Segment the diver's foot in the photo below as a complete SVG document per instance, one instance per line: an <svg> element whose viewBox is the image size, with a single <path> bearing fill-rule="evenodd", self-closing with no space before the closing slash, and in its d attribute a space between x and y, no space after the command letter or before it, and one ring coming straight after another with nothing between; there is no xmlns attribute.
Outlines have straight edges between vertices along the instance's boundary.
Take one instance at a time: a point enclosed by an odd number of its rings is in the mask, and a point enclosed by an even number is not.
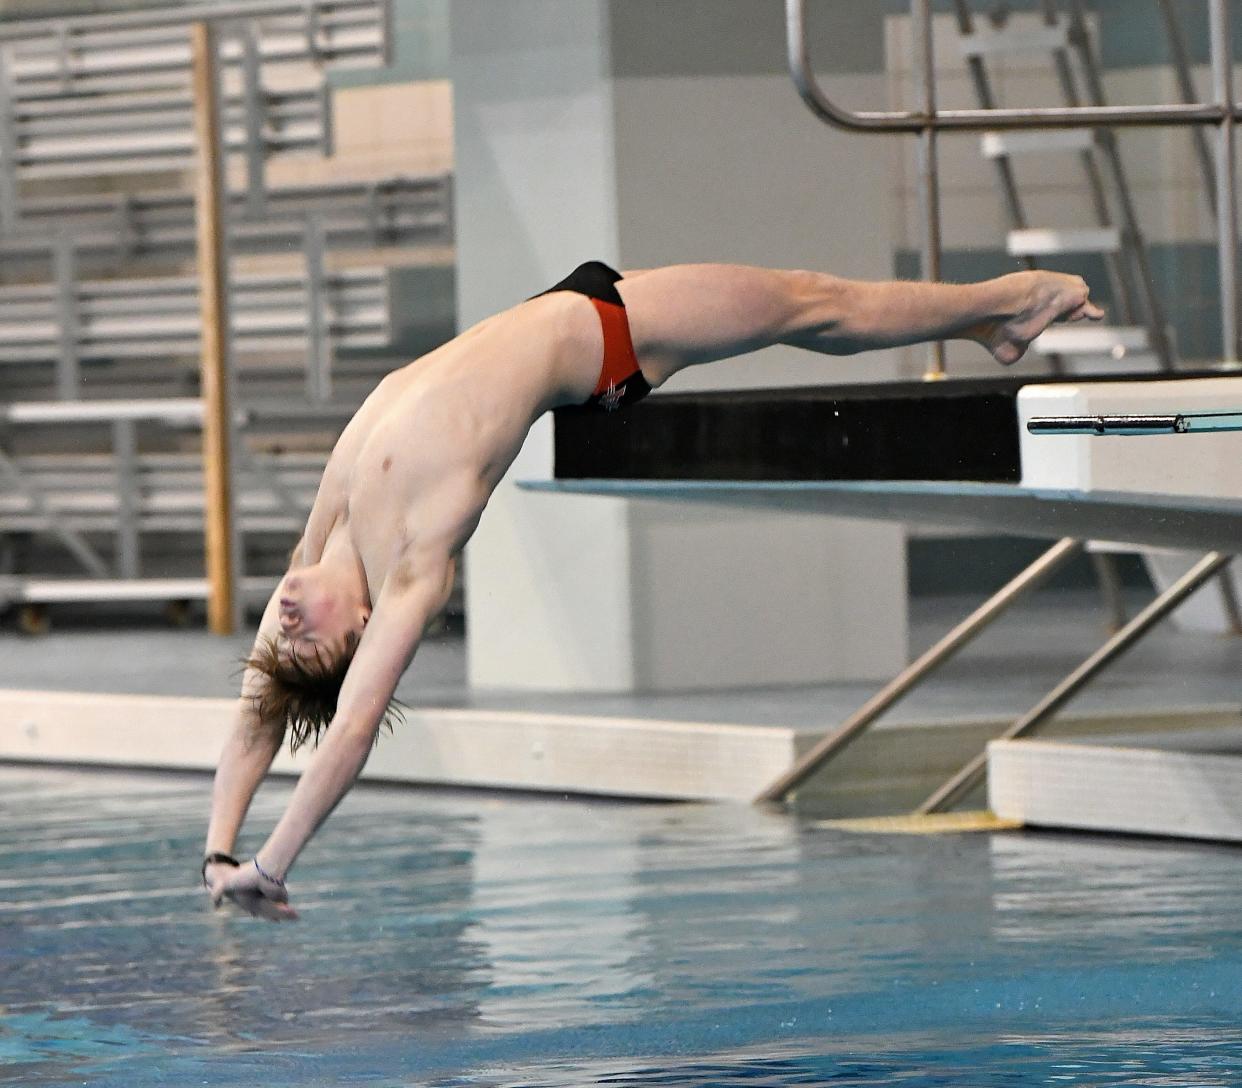
<svg viewBox="0 0 1242 1088"><path fill-rule="evenodd" d="M1090 301L1087 283L1079 276L1038 270L1009 274L996 281L1009 302L1000 308L1000 315L971 329L968 335L980 343L1003 365L1013 365L1024 355L1030 343L1055 321L1102 320L1105 311Z"/></svg>

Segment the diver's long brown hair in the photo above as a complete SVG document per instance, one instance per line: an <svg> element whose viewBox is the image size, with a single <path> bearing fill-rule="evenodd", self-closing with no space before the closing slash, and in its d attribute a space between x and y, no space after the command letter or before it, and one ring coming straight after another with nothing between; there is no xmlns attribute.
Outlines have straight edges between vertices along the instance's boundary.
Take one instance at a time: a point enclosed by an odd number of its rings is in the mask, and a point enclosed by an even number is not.
<svg viewBox="0 0 1242 1088"><path fill-rule="evenodd" d="M350 631L340 654L332 655L317 645L309 657L293 651L281 654L273 637L260 637L244 665L260 674L259 689L250 695L260 723L260 730L275 729L288 730L291 753L309 742L314 748L335 716L340 690L359 643L359 637ZM390 729L402 716L400 703L393 699L384 713L382 725Z"/></svg>

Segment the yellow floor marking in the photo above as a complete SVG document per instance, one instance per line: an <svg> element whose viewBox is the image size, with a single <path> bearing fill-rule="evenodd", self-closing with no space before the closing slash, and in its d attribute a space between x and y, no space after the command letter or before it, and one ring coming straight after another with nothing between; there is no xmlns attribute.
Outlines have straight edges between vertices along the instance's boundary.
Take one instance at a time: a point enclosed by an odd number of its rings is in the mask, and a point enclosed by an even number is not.
<svg viewBox="0 0 1242 1088"><path fill-rule="evenodd" d="M1000 818L988 810L928 814L915 814L816 821L816 826L863 833L918 834L959 833L966 832L1012 830L1021 828L1024 824L1020 820Z"/></svg>

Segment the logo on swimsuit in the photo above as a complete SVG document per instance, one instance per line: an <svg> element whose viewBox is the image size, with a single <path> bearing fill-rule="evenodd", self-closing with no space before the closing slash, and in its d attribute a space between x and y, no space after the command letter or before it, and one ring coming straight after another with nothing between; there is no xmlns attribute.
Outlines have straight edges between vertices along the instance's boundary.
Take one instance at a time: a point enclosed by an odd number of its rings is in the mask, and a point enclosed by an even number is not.
<svg viewBox="0 0 1242 1088"><path fill-rule="evenodd" d="M599 402L604 411L609 412L615 411L621 407L626 387L625 383L618 387L610 382L608 389L600 395Z"/></svg>

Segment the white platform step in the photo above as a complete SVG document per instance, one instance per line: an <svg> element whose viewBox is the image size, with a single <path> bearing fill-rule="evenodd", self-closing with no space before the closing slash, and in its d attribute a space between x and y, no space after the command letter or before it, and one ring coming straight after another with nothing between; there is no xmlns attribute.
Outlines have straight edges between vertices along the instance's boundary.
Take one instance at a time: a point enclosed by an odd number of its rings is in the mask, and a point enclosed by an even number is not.
<svg viewBox="0 0 1242 1088"><path fill-rule="evenodd" d="M822 727L625 718L590 713L477 708L413 707L391 734L381 734L363 777L381 781L633 797L749 802L822 737ZM211 771L232 727L236 699L6 689L0 685L0 762L139 767ZM946 721L885 722L865 734L798 791L798 803L824 817L907 813L1010 723L1009 719L956 717ZM1062 716L1056 726L1061 735L1099 737L1124 729L1126 734L1230 726L1238 719L1235 709L1210 707L1145 714ZM299 774L310 754L305 748L294 757L283 751L272 766L276 775Z"/></svg>
<svg viewBox="0 0 1242 1088"><path fill-rule="evenodd" d="M789 727L750 726L482 709L415 708L405 712L403 723L381 736L364 772L364 778L381 781L633 797L747 802L797 758L797 732ZM0 761L212 770L231 729L236 700L156 696L0 690ZM272 768L277 775L299 774L309 755L304 749L295 756L281 751Z"/></svg>
<svg viewBox="0 0 1242 1088"><path fill-rule="evenodd" d="M55 604L73 602L116 602L206 600L211 592L206 578L77 579L0 577L0 605L16 604ZM252 577L242 579L239 589L249 600L264 600L275 589L276 579Z"/></svg>
<svg viewBox="0 0 1242 1088"><path fill-rule="evenodd" d="M1242 724L1232 729L1187 733L1167 738L1136 738L1128 745L1118 738L1092 743L1037 740L995 741L988 745L989 808L999 816L1034 826L1242 842Z"/></svg>
<svg viewBox="0 0 1242 1088"><path fill-rule="evenodd" d="M1043 355L1104 355L1119 360L1135 352L1141 352L1150 349L1149 331L1143 326L1107 326L1074 324L1050 327L1032 342L1031 350Z"/></svg>
<svg viewBox="0 0 1242 1088"><path fill-rule="evenodd" d="M1047 256L1074 253L1103 253L1116 252L1120 249L1121 239L1120 231L1115 228L1095 228L1061 229L1034 228L1010 231L1007 238L1007 252L1012 256Z"/></svg>
<svg viewBox="0 0 1242 1088"><path fill-rule="evenodd" d="M994 159L1016 155L1090 150L1093 146L1094 140L1093 131L1086 129L985 132L981 138L981 150L985 158Z"/></svg>
<svg viewBox="0 0 1242 1088"><path fill-rule="evenodd" d="M985 24L979 25L973 33L960 36L959 43L963 58L1029 53L1046 53L1068 47L1068 28L1065 22L1059 21L1049 26L1012 26L997 28Z"/></svg>

